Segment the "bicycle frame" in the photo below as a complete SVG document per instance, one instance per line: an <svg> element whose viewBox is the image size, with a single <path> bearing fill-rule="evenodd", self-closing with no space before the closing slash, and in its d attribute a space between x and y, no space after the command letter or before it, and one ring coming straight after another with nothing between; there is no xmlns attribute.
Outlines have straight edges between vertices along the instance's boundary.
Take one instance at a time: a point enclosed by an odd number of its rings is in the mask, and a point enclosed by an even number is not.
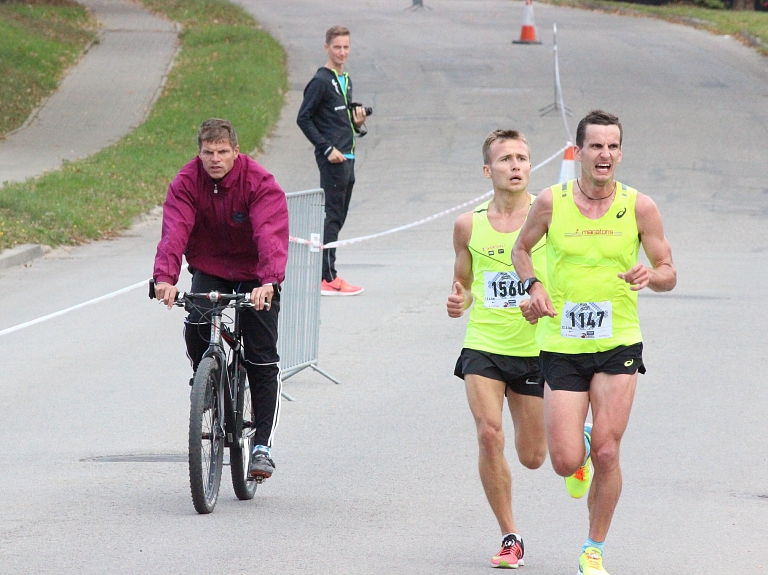
<svg viewBox="0 0 768 575"><path fill-rule="evenodd" d="M244 349L242 344L240 328L240 308L251 305L247 294L221 294L215 291L207 294L207 299L213 303L214 307L210 310L211 330L208 348L202 357L215 357L220 367L220 375L219 390L224 392L219 394L223 403L221 411L224 415L224 429L219 429L225 439L225 446L229 448L238 442L242 448L242 438L236 439L234 435L238 387L236 378L239 377L241 367L244 361ZM235 312L232 329L223 323L222 319L224 310L229 307L233 307ZM177 301L188 301L193 298L202 298L203 294L185 294L181 291L177 297ZM230 347L229 352L224 348L223 341ZM252 429L248 435L256 432ZM227 303L221 305L220 300Z"/></svg>

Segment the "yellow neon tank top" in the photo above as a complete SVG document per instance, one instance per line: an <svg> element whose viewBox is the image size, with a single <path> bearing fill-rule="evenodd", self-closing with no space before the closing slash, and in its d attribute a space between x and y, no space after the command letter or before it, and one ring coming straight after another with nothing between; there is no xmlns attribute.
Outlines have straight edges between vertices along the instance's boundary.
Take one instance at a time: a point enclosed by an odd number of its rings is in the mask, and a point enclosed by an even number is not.
<svg viewBox="0 0 768 575"><path fill-rule="evenodd" d="M489 200L474 209L472 231L468 247L472 256L473 283L470 289L475 301L471 310L463 347L496 354L519 357L537 357L540 350L535 340L536 326L528 323L523 317L518 306L522 296L529 298L522 290L522 284L514 270L511 259L512 247L519 234L519 230L511 233L502 233L495 230L488 220ZM533 250L533 262L536 275L546 284L546 260L545 240L543 237Z"/></svg>
<svg viewBox="0 0 768 575"><path fill-rule="evenodd" d="M553 202L551 223L547 238L547 251L548 283L545 285L558 315L554 318L545 317L539 320L537 340L542 350L570 354L606 351L622 345L631 345L642 341L637 310L637 292L630 290L630 285L616 275L627 271L637 263L640 244L635 212L637 191L616 181L616 192L612 205L603 217L593 221L581 214L572 196L575 180L552 187Z"/></svg>

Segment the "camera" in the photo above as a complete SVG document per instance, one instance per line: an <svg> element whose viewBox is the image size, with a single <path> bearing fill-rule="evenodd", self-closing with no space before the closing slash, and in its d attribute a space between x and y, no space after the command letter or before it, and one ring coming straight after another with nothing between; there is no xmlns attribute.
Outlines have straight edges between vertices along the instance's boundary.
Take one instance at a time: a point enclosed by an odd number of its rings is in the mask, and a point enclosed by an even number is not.
<svg viewBox="0 0 768 575"><path fill-rule="evenodd" d="M352 102L348 104L348 108L351 112L356 107L363 107L367 116L371 116L373 113L373 109L370 107L366 107L359 103L353 102Z"/></svg>

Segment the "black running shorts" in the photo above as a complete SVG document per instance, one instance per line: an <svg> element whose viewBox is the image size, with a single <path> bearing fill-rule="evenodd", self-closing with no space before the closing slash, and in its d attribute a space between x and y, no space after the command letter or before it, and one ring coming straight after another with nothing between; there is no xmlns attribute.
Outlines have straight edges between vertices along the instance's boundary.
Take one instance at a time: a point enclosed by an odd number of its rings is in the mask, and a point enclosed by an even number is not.
<svg viewBox="0 0 768 575"><path fill-rule="evenodd" d="M460 356L457 361L454 373L457 377L464 379L467 374L479 375L491 379L504 382L509 390L521 395L543 397L543 384L544 380L541 374L538 357L521 357L507 356L465 348L463 348Z"/></svg>
<svg viewBox="0 0 768 575"><path fill-rule="evenodd" d="M593 376L597 373L620 374L633 374L638 371L642 374L647 373L642 358L643 342L627 346L619 346L611 350L593 353L569 354L541 351L540 356L540 365L542 373L550 389L582 392L589 391Z"/></svg>

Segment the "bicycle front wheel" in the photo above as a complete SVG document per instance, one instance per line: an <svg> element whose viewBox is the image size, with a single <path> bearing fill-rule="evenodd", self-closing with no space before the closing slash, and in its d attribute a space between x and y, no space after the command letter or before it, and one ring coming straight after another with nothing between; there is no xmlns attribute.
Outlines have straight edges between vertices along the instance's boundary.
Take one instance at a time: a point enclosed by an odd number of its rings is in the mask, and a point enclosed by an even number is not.
<svg viewBox="0 0 768 575"><path fill-rule="evenodd" d="M222 404L221 389L219 385L221 374L218 362L215 358L210 357L202 359L194 376L191 399L189 430L189 470L191 493L196 512L203 514L211 513L216 505L222 472L224 444Z"/></svg>
<svg viewBox="0 0 768 575"><path fill-rule="evenodd" d="M253 413L250 388L246 378L245 370L241 366L238 376L237 406L236 425L235 430L238 443L230 448L230 467L234 492L239 500L249 500L254 497L258 484L256 480L249 478L249 472L250 456L254 446L254 436L250 433L253 425Z"/></svg>

